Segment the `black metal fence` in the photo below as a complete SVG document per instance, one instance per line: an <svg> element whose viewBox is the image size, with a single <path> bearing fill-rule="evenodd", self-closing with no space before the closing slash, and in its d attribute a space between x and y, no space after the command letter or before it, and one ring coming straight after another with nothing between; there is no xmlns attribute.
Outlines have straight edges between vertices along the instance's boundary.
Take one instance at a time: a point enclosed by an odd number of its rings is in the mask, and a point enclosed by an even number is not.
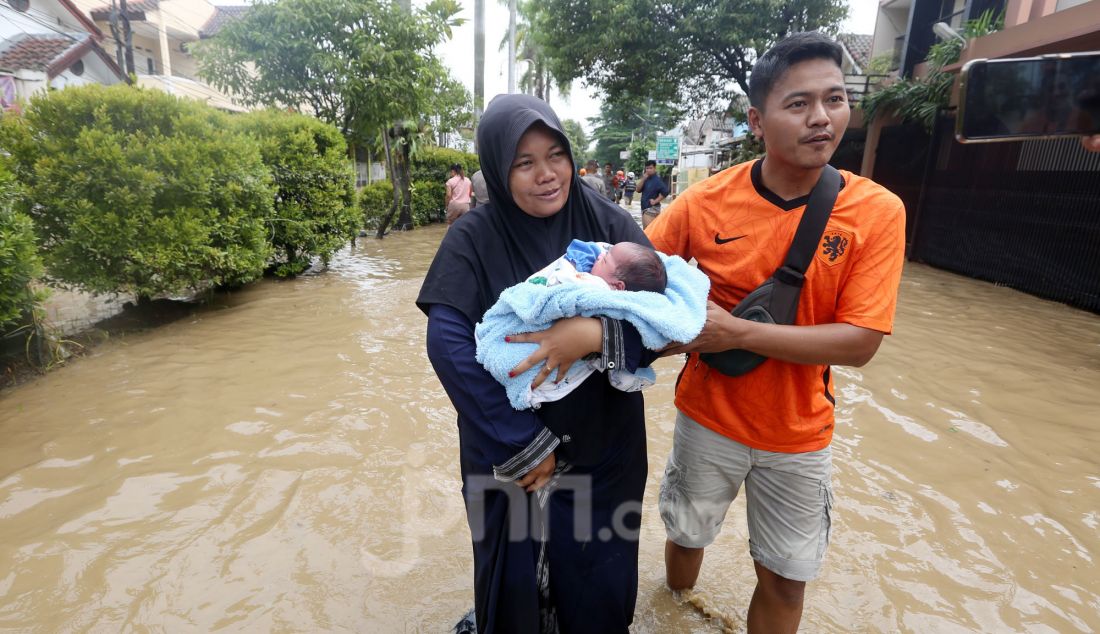
<svg viewBox="0 0 1100 634"><path fill-rule="evenodd" d="M964 145L953 140L954 118L943 118L938 122L922 178L923 184L914 208L912 190L900 192L909 212L910 259L1003 285L1100 313L1100 153L1085 152L1078 139L1043 140ZM875 177L889 188L890 184L879 178L878 163L884 163L881 144ZM911 160L907 169L916 167Z"/></svg>

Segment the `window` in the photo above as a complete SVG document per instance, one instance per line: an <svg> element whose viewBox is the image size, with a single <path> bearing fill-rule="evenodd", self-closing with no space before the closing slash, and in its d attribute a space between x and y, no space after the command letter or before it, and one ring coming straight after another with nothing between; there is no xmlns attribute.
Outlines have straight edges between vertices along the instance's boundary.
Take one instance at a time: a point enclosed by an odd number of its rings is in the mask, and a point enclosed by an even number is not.
<svg viewBox="0 0 1100 634"><path fill-rule="evenodd" d="M155 61L151 58L146 58L148 74L152 75L156 75L155 66Z"/></svg>
<svg viewBox="0 0 1100 634"><path fill-rule="evenodd" d="M8 4L17 12L26 12L29 8L30 0L8 0Z"/></svg>
<svg viewBox="0 0 1100 634"><path fill-rule="evenodd" d="M83 75L85 69L84 64L82 60L77 60L73 65L69 67L69 71L75 76L79 76Z"/></svg>

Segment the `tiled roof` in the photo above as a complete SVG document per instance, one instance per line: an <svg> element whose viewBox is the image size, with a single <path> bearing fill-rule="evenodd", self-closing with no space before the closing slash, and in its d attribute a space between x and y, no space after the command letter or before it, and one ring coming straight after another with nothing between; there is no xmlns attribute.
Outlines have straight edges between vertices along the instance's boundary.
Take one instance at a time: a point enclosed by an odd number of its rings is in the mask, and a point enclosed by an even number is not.
<svg viewBox="0 0 1100 634"><path fill-rule="evenodd" d="M873 40L873 35L855 34L838 34L837 39L848 51L857 65L862 69L866 67L870 59Z"/></svg>
<svg viewBox="0 0 1100 634"><path fill-rule="evenodd" d="M200 38L207 38L212 37L218 33L221 29L229 23L246 15L251 8L250 6L215 6L215 12L207 21L200 30Z"/></svg>
<svg viewBox="0 0 1100 634"><path fill-rule="evenodd" d="M82 44L88 38L88 34L70 36L62 34L23 34L0 44L0 68L15 70L23 69L46 72L53 62L64 56L67 51Z"/></svg>

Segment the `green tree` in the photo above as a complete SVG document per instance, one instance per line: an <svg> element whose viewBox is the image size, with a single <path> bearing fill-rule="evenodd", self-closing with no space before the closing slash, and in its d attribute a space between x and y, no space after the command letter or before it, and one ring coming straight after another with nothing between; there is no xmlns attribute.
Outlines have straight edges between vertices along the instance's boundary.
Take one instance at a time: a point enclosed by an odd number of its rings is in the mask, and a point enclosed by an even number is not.
<svg viewBox="0 0 1100 634"><path fill-rule="evenodd" d="M461 22L453 17L460 11L456 0L433 0L417 10L407 10L400 4L385 0L278 0L257 5L243 18L228 25L217 36L196 46L201 75L217 87L240 96L247 103L290 108L306 107L323 120L337 126L353 148L356 143L382 135L394 189L394 211L400 210L399 227L412 226L408 168L408 157L412 144L409 137L422 128L419 122L432 116L441 102L438 87L450 77L433 50Z"/></svg>
<svg viewBox="0 0 1100 634"><path fill-rule="evenodd" d="M574 161L580 163L587 157L590 140L582 125L574 119L564 119L562 123L563 130L570 144L573 154Z"/></svg>
<svg viewBox="0 0 1100 634"><path fill-rule="evenodd" d="M669 0L657 4L649 0L559 0L541 4L534 23L535 34L550 62L551 74L563 80L584 79L586 83L599 89L611 103L637 102L647 97L706 110L727 103L738 89L745 93L752 64L769 47L788 33L811 30L834 32L847 13L847 0Z"/></svg>
<svg viewBox="0 0 1100 634"><path fill-rule="evenodd" d="M632 141L645 140L655 148L656 135L673 127L682 118L683 112L663 104L654 104L651 99L643 102L634 101L618 102L605 101L601 106L600 115L589 120L593 127L593 138L596 142L595 158L602 165L608 162L619 165L621 152L631 149Z"/></svg>
<svg viewBox="0 0 1100 634"><path fill-rule="evenodd" d="M946 41L939 42L930 48L925 60L929 69L927 75L921 78L903 78L879 90L869 93L859 102L859 107L864 110L866 121L871 122L885 112L893 112L903 120L919 123L930 133L939 111L949 105L951 91L956 75L943 70L944 67L957 61L963 49L963 41L952 38ZM1003 14L995 16L992 11L986 11L978 18L967 22L961 33L967 40L994 32L1003 27Z"/></svg>
<svg viewBox="0 0 1100 634"><path fill-rule="evenodd" d="M552 87L556 84L559 93L566 98L571 92L571 82L552 73L550 61L544 50L542 42L535 32L533 26L538 14L542 9L543 5L535 0L521 0L517 5L516 48L515 62L524 64L524 73L518 77L518 88L525 94L532 95L549 102ZM506 33L500 44L499 50L505 50L508 44L508 34Z"/></svg>

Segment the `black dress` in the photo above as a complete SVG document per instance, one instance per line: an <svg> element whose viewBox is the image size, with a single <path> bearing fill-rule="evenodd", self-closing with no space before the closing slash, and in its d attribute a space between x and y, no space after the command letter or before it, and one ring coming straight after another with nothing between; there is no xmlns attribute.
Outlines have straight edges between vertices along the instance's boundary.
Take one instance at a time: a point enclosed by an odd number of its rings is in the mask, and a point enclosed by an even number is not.
<svg viewBox="0 0 1100 634"><path fill-rule="evenodd" d="M486 111L478 131L481 163L492 202L472 210L448 229L416 302L428 316L428 355L457 412L463 492L473 539L477 628L482 633L575 632L626 632L633 616L637 590L638 537L647 464L642 394L621 392L611 387L604 374L596 372L568 396L534 411L513 411L504 390L475 360L474 325L502 291L558 257L572 239L650 244L636 223L619 208L573 179L566 207L551 217L535 219L516 207L507 188L508 172L519 139L530 126L541 123L555 132L569 149L556 116L543 101L518 94L496 97ZM605 337L617 358L631 371L653 360L630 325L606 320ZM526 494L513 481L541 462L553 450L559 466L552 483L536 494Z"/></svg>

